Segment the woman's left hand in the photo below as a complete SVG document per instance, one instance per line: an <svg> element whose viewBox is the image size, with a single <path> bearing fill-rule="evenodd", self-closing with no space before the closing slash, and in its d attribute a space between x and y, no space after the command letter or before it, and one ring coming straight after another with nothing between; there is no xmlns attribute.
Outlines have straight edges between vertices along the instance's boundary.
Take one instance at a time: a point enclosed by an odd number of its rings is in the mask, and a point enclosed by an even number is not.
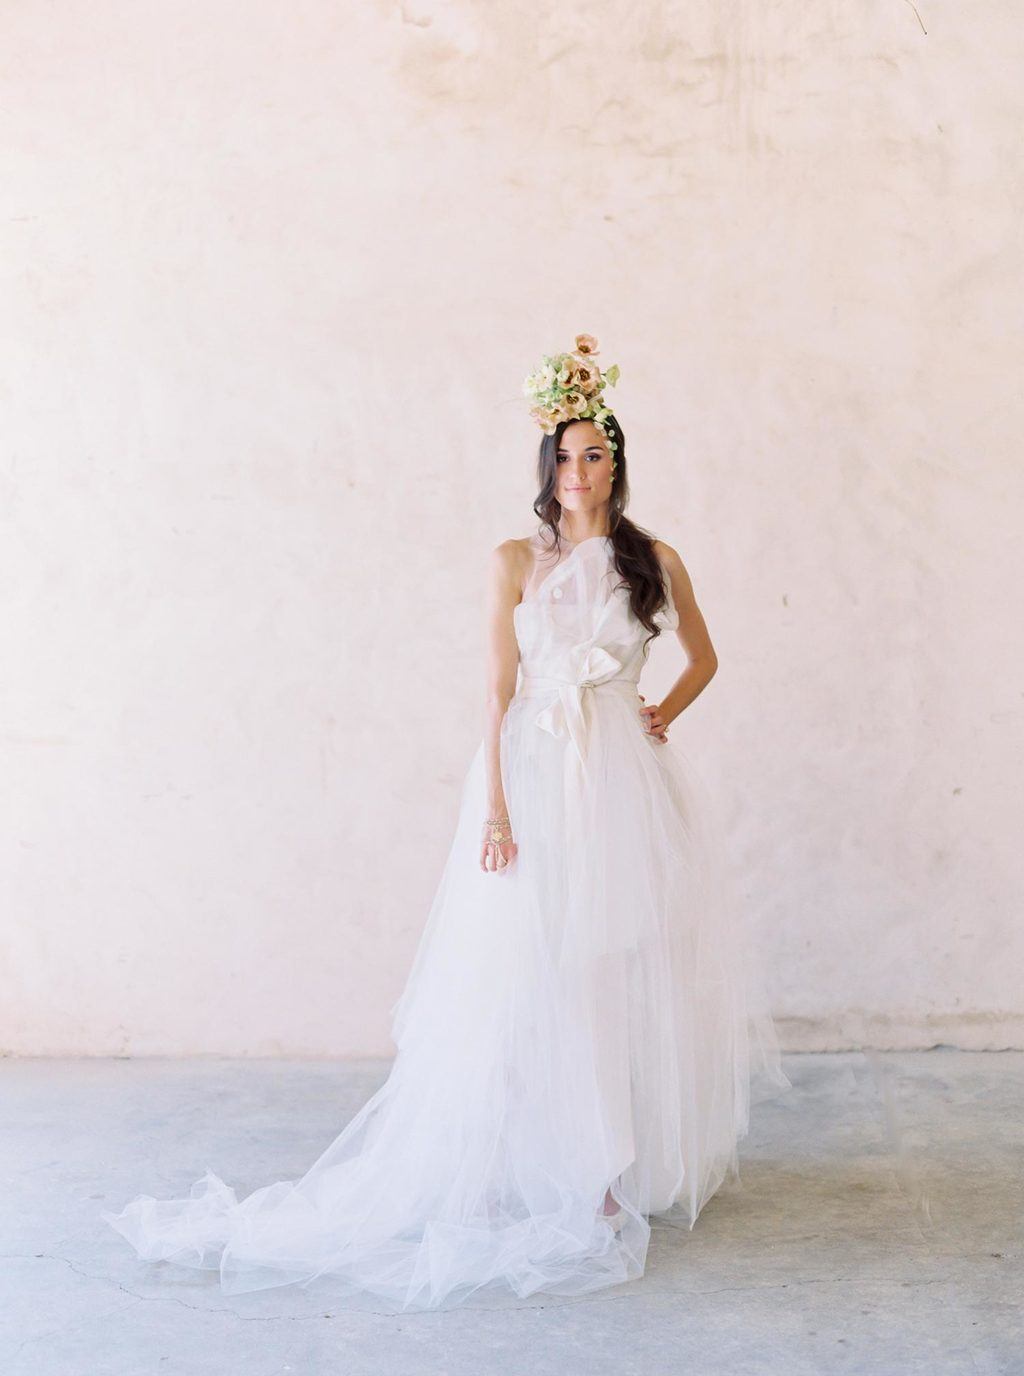
<svg viewBox="0 0 1024 1376"><path fill-rule="evenodd" d="M660 705L644 706L639 711L642 719L647 718L644 722L644 727L654 738L663 742L667 742L667 728L661 716ZM639 694L641 701L645 701L644 695Z"/></svg>

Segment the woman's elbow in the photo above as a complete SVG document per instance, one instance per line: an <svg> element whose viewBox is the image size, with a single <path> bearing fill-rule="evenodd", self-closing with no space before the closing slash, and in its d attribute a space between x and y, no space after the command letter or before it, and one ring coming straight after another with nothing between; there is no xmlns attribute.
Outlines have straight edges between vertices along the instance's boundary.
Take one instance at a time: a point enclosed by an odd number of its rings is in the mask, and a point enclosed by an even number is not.
<svg viewBox="0 0 1024 1376"><path fill-rule="evenodd" d="M485 711L490 715L503 716L515 694L515 687L503 684L489 687L485 694Z"/></svg>

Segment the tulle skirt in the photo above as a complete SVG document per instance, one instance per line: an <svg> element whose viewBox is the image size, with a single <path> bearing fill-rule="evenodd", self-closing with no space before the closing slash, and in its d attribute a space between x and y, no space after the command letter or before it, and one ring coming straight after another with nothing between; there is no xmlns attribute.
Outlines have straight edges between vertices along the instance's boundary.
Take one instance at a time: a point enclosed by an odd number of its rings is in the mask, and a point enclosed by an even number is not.
<svg viewBox="0 0 1024 1376"><path fill-rule="evenodd" d="M454 836L403 993L391 1012L397 1054L387 1080L299 1179L265 1185L241 1199L209 1166L185 1197L159 1200L144 1194L102 1217L129 1241L142 1259L216 1271L226 1295L285 1285L315 1286L335 1301L370 1296L399 1310L439 1308L494 1294L574 1296L634 1279L644 1273L652 1215L688 1230L724 1180L739 1178L737 1143L748 1132L750 1103L791 1087L781 1067L775 1031L736 908L709 797L676 743L655 742L639 723L636 685L617 683L588 693L588 737L583 759L566 730L550 729L557 701L545 687L519 691L501 725L502 778L519 853L508 870L489 874L478 868L482 821L487 814L482 741L465 775ZM604 1212L608 1189L620 1212L614 1218ZM547 708L548 730L536 720Z"/></svg>

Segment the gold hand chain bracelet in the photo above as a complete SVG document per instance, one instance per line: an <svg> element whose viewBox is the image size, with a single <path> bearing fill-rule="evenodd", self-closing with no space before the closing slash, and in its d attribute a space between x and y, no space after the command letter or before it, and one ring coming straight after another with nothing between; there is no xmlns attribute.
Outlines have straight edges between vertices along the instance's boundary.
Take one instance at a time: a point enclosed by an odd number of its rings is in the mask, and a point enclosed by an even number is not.
<svg viewBox="0 0 1024 1376"><path fill-rule="evenodd" d="M490 830L490 839L489 844L499 845L511 841L512 837L509 818L507 814L505 816L485 819L485 824ZM501 835L507 824L509 824L507 835Z"/></svg>

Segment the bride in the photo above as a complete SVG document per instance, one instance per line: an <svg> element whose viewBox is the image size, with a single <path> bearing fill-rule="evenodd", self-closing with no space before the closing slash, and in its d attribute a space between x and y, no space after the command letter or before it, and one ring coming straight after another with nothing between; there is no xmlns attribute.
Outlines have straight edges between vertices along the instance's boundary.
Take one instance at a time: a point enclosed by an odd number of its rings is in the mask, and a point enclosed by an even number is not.
<svg viewBox="0 0 1024 1376"><path fill-rule="evenodd" d="M498 1293L578 1295L643 1275L653 1217L688 1231L725 1179L739 1180L737 1144L748 1130L752 1080L772 1094L791 1087L736 915L718 833L697 774L668 740L669 727L712 679L718 661L680 555L625 517L628 494L624 434L604 398L619 369L599 370L595 338L578 334L573 351L545 359L523 385L540 428L536 533L501 543L490 556L485 731L466 772L453 839L402 996L391 1011L396 1056L386 1081L298 1180L268 1184L241 1198L209 1166L185 1197L161 1200L142 1194L104 1218L146 1260L216 1271L225 1294L314 1282L335 1299L371 1295L405 1310L439 1308ZM647 705L637 686L652 641L674 631L687 663L663 701Z"/></svg>

